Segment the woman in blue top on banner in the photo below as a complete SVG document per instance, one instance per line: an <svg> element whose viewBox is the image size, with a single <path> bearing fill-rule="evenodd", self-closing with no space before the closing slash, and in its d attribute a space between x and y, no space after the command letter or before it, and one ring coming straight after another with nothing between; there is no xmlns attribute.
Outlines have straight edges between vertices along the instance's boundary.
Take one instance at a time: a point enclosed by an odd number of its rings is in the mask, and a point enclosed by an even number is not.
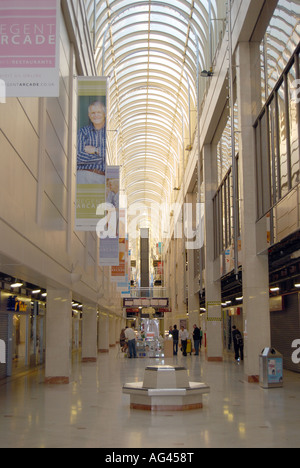
<svg viewBox="0 0 300 468"><path fill-rule="evenodd" d="M80 129L78 133L77 160L77 183L80 185L100 184L105 185L106 155L106 109L104 104L99 101L95 101L88 107L88 114L91 124Z"/></svg>

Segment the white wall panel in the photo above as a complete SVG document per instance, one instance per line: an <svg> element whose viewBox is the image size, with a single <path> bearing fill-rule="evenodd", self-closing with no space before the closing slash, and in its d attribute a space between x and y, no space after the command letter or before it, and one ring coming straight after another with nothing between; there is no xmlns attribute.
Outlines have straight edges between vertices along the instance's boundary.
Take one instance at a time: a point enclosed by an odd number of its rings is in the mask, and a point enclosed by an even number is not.
<svg viewBox="0 0 300 468"><path fill-rule="evenodd" d="M31 192L35 194L36 188L36 180L12 145L15 143L11 141L0 131L0 157L2 168L0 172L0 217L4 219L9 224L14 228L24 231L24 215L31 217L33 223L35 218L31 214L35 208L35 198L30 197ZM28 146L31 143L27 141Z"/></svg>
<svg viewBox="0 0 300 468"><path fill-rule="evenodd" d="M47 115L47 119L46 126L47 124L46 141L46 148L47 154L51 160L53 165L54 170L56 171L60 178L62 183L66 186L67 184L67 157L66 152L67 148L62 146L57 134L56 123L55 117L52 122ZM67 127L64 128L67 130ZM56 120L59 121L59 119Z"/></svg>
<svg viewBox="0 0 300 468"><path fill-rule="evenodd" d="M8 99L6 104L0 104L0 265L0 270L43 287L65 287L71 289L79 299L97 302L97 292L102 284L102 275L97 265L97 245L98 239L95 233L74 232L76 148L77 120L76 113L77 102L76 95L76 74L69 36L62 13L60 60L60 98L43 100L26 98L20 99ZM77 54L77 68L91 71L95 64L88 63L92 55L87 53L81 65ZM72 285L71 272L75 268L82 273L82 280ZM80 24L85 24L85 19L79 17L83 11L75 1L79 24L72 25L74 29ZM90 50L90 44L79 43L81 50ZM82 35L80 41L88 36ZM99 285L94 281L97 276Z"/></svg>
<svg viewBox="0 0 300 468"><path fill-rule="evenodd" d="M38 136L30 119L31 117L26 114L18 99L7 99L7 104L1 104L0 111L0 128L3 133L12 146L33 174L37 177L38 146ZM2 157L2 148L0 152ZM5 156L3 153L3 159Z"/></svg>

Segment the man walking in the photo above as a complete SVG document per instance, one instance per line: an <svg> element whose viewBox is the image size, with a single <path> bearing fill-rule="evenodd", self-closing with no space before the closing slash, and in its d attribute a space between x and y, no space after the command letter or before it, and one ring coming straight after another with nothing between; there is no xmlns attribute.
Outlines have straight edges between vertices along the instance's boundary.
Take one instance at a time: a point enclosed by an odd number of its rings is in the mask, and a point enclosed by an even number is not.
<svg viewBox="0 0 300 468"><path fill-rule="evenodd" d="M135 330L134 332L135 327L133 323L131 330L130 328L126 328L125 332L125 336L128 341L129 354L130 354L129 358L135 358L137 357L136 350L136 339Z"/></svg>
<svg viewBox="0 0 300 468"><path fill-rule="evenodd" d="M189 334L187 330L182 325L180 332L179 336L180 336L181 345L182 349L183 356L187 356L187 344L189 336Z"/></svg>
<svg viewBox="0 0 300 468"><path fill-rule="evenodd" d="M173 339L173 355L176 356L177 356L178 352L179 333L179 331L177 329L177 325L174 325L174 328L171 333L172 333Z"/></svg>
<svg viewBox="0 0 300 468"><path fill-rule="evenodd" d="M200 341L200 330L195 323L193 327L194 329L193 336L194 342L195 356L197 356L199 355Z"/></svg>
<svg viewBox="0 0 300 468"><path fill-rule="evenodd" d="M233 326L232 329L233 330L232 333L234 345L235 353L235 359L238 363L241 359L242 362L244 359L244 341L241 332L238 330L236 326Z"/></svg>

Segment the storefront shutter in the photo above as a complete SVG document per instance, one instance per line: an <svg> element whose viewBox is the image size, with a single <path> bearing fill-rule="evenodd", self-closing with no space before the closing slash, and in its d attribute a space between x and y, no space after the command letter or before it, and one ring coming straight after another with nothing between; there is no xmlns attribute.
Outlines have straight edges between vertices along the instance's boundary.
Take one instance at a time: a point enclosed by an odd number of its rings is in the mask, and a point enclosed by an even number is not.
<svg viewBox="0 0 300 468"><path fill-rule="evenodd" d="M293 342L300 339L300 323L299 300L299 294L292 294L284 297L284 310L279 312L271 312L271 328L272 346L283 355L284 368L291 371L300 372L300 365L292 362L292 355L295 350L291 347Z"/></svg>

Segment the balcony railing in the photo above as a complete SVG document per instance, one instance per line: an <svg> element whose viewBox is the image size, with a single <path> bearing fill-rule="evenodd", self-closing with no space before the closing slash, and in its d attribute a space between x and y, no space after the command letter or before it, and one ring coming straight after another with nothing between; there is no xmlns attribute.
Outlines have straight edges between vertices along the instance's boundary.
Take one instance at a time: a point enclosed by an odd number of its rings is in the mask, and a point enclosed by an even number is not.
<svg viewBox="0 0 300 468"><path fill-rule="evenodd" d="M154 287L152 288L131 288L131 297L134 298L168 298L169 296L169 290L166 288L158 287Z"/></svg>

